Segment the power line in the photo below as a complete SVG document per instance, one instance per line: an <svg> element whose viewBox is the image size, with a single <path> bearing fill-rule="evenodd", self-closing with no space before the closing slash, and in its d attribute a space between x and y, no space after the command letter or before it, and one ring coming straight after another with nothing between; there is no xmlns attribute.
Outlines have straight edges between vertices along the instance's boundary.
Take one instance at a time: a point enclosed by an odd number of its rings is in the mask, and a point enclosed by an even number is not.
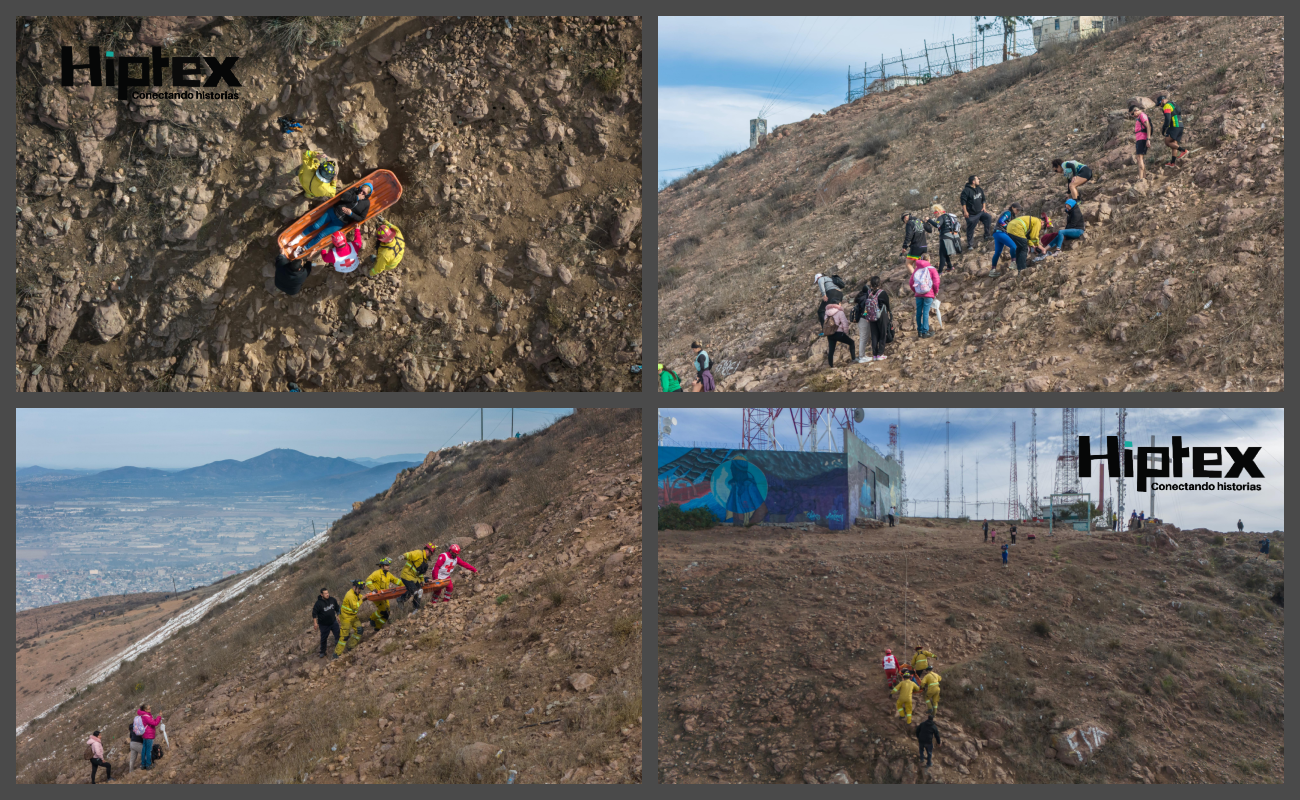
<svg viewBox="0 0 1300 800"><path fill-rule="evenodd" d="M471 412L470 416L460 425L439 449L445 448L451 440L464 426L470 422L475 414Z"/></svg>
<svg viewBox="0 0 1300 800"><path fill-rule="evenodd" d="M1244 435L1256 444L1260 446L1262 450L1280 466L1284 468L1284 465L1264 449L1262 445L1252 436L1238 423L1221 408L1217 409L1244 433Z"/></svg>
<svg viewBox="0 0 1300 800"><path fill-rule="evenodd" d="M658 170L658 172L666 172L680 170L693 169L706 167L711 165L705 164L696 165L673 168L663 169Z"/></svg>

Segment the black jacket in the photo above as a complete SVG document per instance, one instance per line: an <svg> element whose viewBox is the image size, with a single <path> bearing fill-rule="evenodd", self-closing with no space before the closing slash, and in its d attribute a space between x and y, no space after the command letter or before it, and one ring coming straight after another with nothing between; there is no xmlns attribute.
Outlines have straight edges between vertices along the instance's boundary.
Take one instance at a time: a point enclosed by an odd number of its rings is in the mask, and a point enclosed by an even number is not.
<svg viewBox="0 0 1300 800"><path fill-rule="evenodd" d="M866 309L868 298L873 291L869 285L859 291L855 298L855 304L857 311L857 317L860 319L866 319ZM880 293L877 302L882 314L887 311L892 313L890 306L889 294L883 286L879 288Z"/></svg>
<svg viewBox="0 0 1300 800"><path fill-rule="evenodd" d="M1084 220L1083 215L1077 202L1073 207L1068 210L1066 220L1063 229L1073 229L1084 230Z"/></svg>
<svg viewBox="0 0 1300 800"><path fill-rule="evenodd" d="M288 295L295 295L300 292L303 285L311 272L311 266L309 261L301 260L290 261L281 254L276 256L276 271L274 281L275 287Z"/></svg>
<svg viewBox="0 0 1300 800"><path fill-rule="evenodd" d="M932 740L941 744L941 736L936 724L933 720L927 719L918 726L916 730L916 736L921 744L929 744Z"/></svg>
<svg viewBox="0 0 1300 800"><path fill-rule="evenodd" d="M927 233L936 229L940 233L941 237L945 235L956 235L958 231L958 227L953 218L947 212L934 219L925 221L924 228Z"/></svg>
<svg viewBox="0 0 1300 800"><path fill-rule="evenodd" d="M370 198L360 199L359 193L355 188L341 194L339 202L335 207L337 213L340 218L350 223L363 221L368 213L370 205ZM352 212L352 217L343 212L345 208Z"/></svg>
<svg viewBox="0 0 1300 800"><path fill-rule="evenodd" d="M903 243L903 249L927 249L927 242L924 230L922 226L917 224L917 220L914 218L908 220L905 226L905 237Z"/></svg>
<svg viewBox="0 0 1300 800"><path fill-rule="evenodd" d="M983 188L975 186L967 185L963 190L960 196L960 201L963 208L971 215L978 215L983 211L985 203L985 198Z"/></svg>
<svg viewBox="0 0 1300 800"><path fill-rule="evenodd" d="M340 612L340 605L337 599L332 597L327 599L318 596L318 598L313 608L312 615L313 619L318 620L320 624L331 628L337 619L337 616Z"/></svg>

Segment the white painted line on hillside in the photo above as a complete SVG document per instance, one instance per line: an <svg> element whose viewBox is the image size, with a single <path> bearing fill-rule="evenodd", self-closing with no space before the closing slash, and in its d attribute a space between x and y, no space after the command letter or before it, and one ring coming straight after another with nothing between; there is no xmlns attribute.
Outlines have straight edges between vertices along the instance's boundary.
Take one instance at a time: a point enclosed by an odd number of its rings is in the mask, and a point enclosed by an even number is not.
<svg viewBox="0 0 1300 800"><path fill-rule="evenodd" d="M327 540L329 527L320 534L306 541L271 562L258 568L232 585L169 620L154 632L107 661L82 685L77 688L77 692L106 679L120 668L123 662L141 655L165 641L178 631L201 620L208 611L218 604L236 597L260 583L282 566L297 562L315 550ZM61 703L43 712L17 728L16 736L21 734L31 722L44 717L59 707Z"/></svg>

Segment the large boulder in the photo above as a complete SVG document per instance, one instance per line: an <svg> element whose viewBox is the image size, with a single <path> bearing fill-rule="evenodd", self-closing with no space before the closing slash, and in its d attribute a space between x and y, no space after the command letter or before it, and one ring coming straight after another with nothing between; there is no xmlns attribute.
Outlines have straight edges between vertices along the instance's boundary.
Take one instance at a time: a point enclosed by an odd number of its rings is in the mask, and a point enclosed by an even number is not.
<svg viewBox="0 0 1300 800"><path fill-rule="evenodd" d="M494 529L492 525L487 523L475 523L473 527L473 532L476 539L483 539L489 537L494 533Z"/></svg>
<svg viewBox="0 0 1300 800"><path fill-rule="evenodd" d="M642 214L641 204L636 203L621 211L616 214L613 229L611 235L611 247L620 248L628 243L637 227L641 224Z"/></svg>
<svg viewBox="0 0 1300 800"><path fill-rule="evenodd" d="M1095 723L1085 723L1053 735L1050 745L1056 750L1056 758L1065 765L1077 767L1089 762L1111 735Z"/></svg>

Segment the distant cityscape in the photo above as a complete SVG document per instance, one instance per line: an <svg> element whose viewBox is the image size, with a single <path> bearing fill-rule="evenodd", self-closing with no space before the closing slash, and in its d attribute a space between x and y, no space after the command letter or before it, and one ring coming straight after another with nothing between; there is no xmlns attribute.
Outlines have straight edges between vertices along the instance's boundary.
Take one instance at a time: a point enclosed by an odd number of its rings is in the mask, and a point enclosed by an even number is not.
<svg viewBox="0 0 1300 800"><path fill-rule="evenodd" d="M23 504L17 505L16 610L122 593L186 591L260 565L311 537L328 526L350 508L350 503L331 505L328 501L298 496L251 496L210 500L127 498Z"/></svg>

